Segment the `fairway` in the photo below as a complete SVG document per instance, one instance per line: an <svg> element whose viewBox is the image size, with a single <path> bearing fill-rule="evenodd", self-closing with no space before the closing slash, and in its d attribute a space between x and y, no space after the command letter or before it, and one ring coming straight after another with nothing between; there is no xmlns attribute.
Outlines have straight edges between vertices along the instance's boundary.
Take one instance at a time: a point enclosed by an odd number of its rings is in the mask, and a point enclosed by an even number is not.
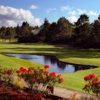
<svg viewBox="0 0 100 100"><path fill-rule="evenodd" d="M0 67L6 67L15 68L15 69L21 66L30 67L28 66L38 67L38 66L42 67L42 65L34 62L35 63L28 61L12 57L5 56L4 53L26 53L30 54L34 53L36 54L51 55L55 56L60 60L66 62L73 63L77 64L90 65L98 66L98 68L89 70L75 72L73 73L66 73L62 74L63 78L64 78L64 82L58 86L60 86L69 89L80 91L82 91L83 86L84 82L83 77L88 74L90 73L94 73L100 75L100 51L97 49L76 49L69 47L68 47L65 45L56 45L40 44L21 44L5 43L0 43Z"/></svg>

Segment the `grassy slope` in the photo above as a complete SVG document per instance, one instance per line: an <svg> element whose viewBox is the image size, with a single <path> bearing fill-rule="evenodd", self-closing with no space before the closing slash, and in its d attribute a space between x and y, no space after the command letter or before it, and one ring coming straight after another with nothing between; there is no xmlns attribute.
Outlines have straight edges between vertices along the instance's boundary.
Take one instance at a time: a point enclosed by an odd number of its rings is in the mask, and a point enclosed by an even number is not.
<svg viewBox="0 0 100 100"><path fill-rule="evenodd" d="M6 52L13 53L38 53L43 54L56 55L56 57L57 57L61 60L66 62L82 64L91 65L95 65L99 67L100 67L100 54L99 50L95 50L91 49L91 50L76 49L70 48L63 46L56 46L44 44L0 44L0 66L6 67L5 66L11 67L15 67L16 68L22 65L28 67L26 66L31 66L33 65L35 67L39 65L35 63L34 63L24 60L19 59L12 57L8 57L2 54L3 53L8 53ZM95 73L99 75L100 75L100 68L98 68L94 69L85 71L80 71L73 73L67 74L63 74L64 81L60 86L67 88L76 90L81 91L82 87L84 83L83 78L84 76L90 73Z"/></svg>

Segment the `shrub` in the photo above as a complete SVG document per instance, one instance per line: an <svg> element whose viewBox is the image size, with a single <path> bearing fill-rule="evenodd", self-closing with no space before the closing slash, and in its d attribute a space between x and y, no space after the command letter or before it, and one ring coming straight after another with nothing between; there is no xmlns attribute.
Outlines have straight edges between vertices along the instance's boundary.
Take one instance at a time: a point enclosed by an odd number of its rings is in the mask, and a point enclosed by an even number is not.
<svg viewBox="0 0 100 100"><path fill-rule="evenodd" d="M98 96L100 93L100 76L96 76L95 74L90 74L86 76L85 75L84 79L86 82L86 83L83 89L84 90L87 92L92 92L96 94Z"/></svg>
<svg viewBox="0 0 100 100"><path fill-rule="evenodd" d="M39 68L39 67L35 69L36 68L31 67L27 68L23 67L21 67L14 72L13 70L9 69L1 69L0 72L0 82L2 83L1 86L14 87L16 89L21 90L25 90L27 89L32 92L33 98L38 99L42 97L43 96L45 96L49 94L47 93L52 93L53 90L53 86L57 83L59 83L63 82L63 77L62 79L61 74L57 74L54 72L48 72L48 70L49 66L47 65L45 65L44 68ZM51 86L52 86L52 87L48 87Z"/></svg>

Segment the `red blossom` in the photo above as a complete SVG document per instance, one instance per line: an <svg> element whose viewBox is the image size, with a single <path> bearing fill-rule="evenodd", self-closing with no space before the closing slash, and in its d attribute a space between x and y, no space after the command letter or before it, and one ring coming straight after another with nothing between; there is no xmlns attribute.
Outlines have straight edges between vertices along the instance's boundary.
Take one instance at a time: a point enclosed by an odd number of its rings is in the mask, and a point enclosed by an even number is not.
<svg viewBox="0 0 100 100"><path fill-rule="evenodd" d="M84 79L85 81L90 80L90 77L89 76L85 76Z"/></svg>
<svg viewBox="0 0 100 100"><path fill-rule="evenodd" d="M93 74L89 74L90 79L95 78L95 75Z"/></svg>
<svg viewBox="0 0 100 100"><path fill-rule="evenodd" d="M50 75L51 76L56 77L56 73L55 72L51 72Z"/></svg>
<svg viewBox="0 0 100 100"><path fill-rule="evenodd" d="M48 71L44 71L44 74L48 75L49 72Z"/></svg>
<svg viewBox="0 0 100 100"><path fill-rule="evenodd" d="M96 85L97 84L97 80L93 80L92 83L92 84Z"/></svg>
<svg viewBox="0 0 100 100"><path fill-rule="evenodd" d="M33 70L32 66L31 68L30 66L28 69L28 72L32 72Z"/></svg>
<svg viewBox="0 0 100 100"><path fill-rule="evenodd" d="M18 70L20 70L26 74L28 73L28 70L26 68L22 67L20 67L20 69Z"/></svg>
<svg viewBox="0 0 100 100"><path fill-rule="evenodd" d="M84 80L87 81L93 79L91 78L95 78L95 75L93 74L89 74L89 75L84 77Z"/></svg>
<svg viewBox="0 0 100 100"><path fill-rule="evenodd" d="M23 71L26 69L24 67L20 67L20 70Z"/></svg>
<svg viewBox="0 0 100 100"><path fill-rule="evenodd" d="M92 79L92 84L96 85L98 82L98 77L96 77L93 81Z"/></svg>
<svg viewBox="0 0 100 100"><path fill-rule="evenodd" d="M64 81L63 78L59 78L59 83L63 82Z"/></svg>
<svg viewBox="0 0 100 100"><path fill-rule="evenodd" d="M32 81L35 81L35 78L33 77L29 79Z"/></svg>
<svg viewBox="0 0 100 100"><path fill-rule="evenodd" d="M28 74L29 71L27 69L23 71L25 72L23 73Z"/></svg>
<svg viewBox="0 0 100 100"><path fill-rule="evenodd" d="M44 67L48 69L49 67L49 65L45 65Z"/></svg>
<svg viewBox="0 0 100 100"><path fill-rule="evenodd" d="M21 72L21 70L16 70L16 71L19 75Z"/></svg>

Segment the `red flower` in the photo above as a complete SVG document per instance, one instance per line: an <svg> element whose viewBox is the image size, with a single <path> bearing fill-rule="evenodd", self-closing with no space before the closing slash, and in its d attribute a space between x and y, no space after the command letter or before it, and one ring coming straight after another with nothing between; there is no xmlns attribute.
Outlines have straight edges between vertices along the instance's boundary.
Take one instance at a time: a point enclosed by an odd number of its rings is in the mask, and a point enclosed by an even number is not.
<svg viewBox="0 0 100 100"><path fill-rule="evenodd" d="M22 72L25 68L24 67L20 67L20 69Z"/></svg>
<svg viewBox="0 0 100 100"><path fill-rule="evenodd" d="M98 82L98 77L96 77L93 81L92 79L92 84L96 85Z"/></svg>
<svg viewBox="0 0 100 100"><path fill-rule="evenodd" d="M97 80L93 80L92 83L92 84L96 85L97 84Z"/></svg>
<svg viewBox="0 0 100 100"><path fill-rule="evenodd" d="M28 74L28 70L26 68L24 71L25 74Z"/></svg>
<svg viewBox="0 0 100 100"><path fill-rule="evenodd" d="M29 67L28 70L28 72L32 72L33 68L31 67Z"/></svg>
<svg viewBox="0 0 100 100"><path fill-rule="evenodd" d="M51 76L56 77L56 73L55 72L51 72L50 75Z"/></svg>
<svg viewBox="0 0 100 100"><path fill-rule="evenodd" d="M87 81L93 78L95 78L95 75L93 74L89 74L89 75L84 77L84 80Z"/></svg>
<svg viewBox="0 0 100 100"><path fill-rule="evenodd" d="M95 75L93 74L89 74L90 79L95 78Z"/></svg>
<svg viewBox="0 0 100 100"><path fill-rule="evenodd" d="M16 70L16 71L19 75L21 72L21 70Z"/></svg>
<svg viewBox="0 0 100 100"><path fill-rule="evenodd" d="M85 76L84 79L85 81L90 80L90 77L89 76Z"/></svg>
<svg viewBox="0 0 100 100"><path fill-rule="evenodd" d="M20 70L26 74L28 73L28 70L26 68L22 67L20 67L20 69L18 70Z"/></svg>
<svg viewBox="0 0 100 100"><path fill-rule="evenodd" d="M63 78L59 78L59 83L63 82L64 81Z"/></svg>
<svg viewBox="0 0 100 100"><path fill-rule="evenodd" d="M48 75L49 72L48 71L44 71L44 74Z"/></svg>
<svg viewBox="0 0 100 100"><path fill-rule="evenodd" d="M48 69L49 67L49 65L45 65L44 67Z"/></svg>
<svg viewBox="0 0 100 100"><path fill-rule="evenodd" d="M32 81L35 81L35 78L33 77L29 79Z"/></svg>

